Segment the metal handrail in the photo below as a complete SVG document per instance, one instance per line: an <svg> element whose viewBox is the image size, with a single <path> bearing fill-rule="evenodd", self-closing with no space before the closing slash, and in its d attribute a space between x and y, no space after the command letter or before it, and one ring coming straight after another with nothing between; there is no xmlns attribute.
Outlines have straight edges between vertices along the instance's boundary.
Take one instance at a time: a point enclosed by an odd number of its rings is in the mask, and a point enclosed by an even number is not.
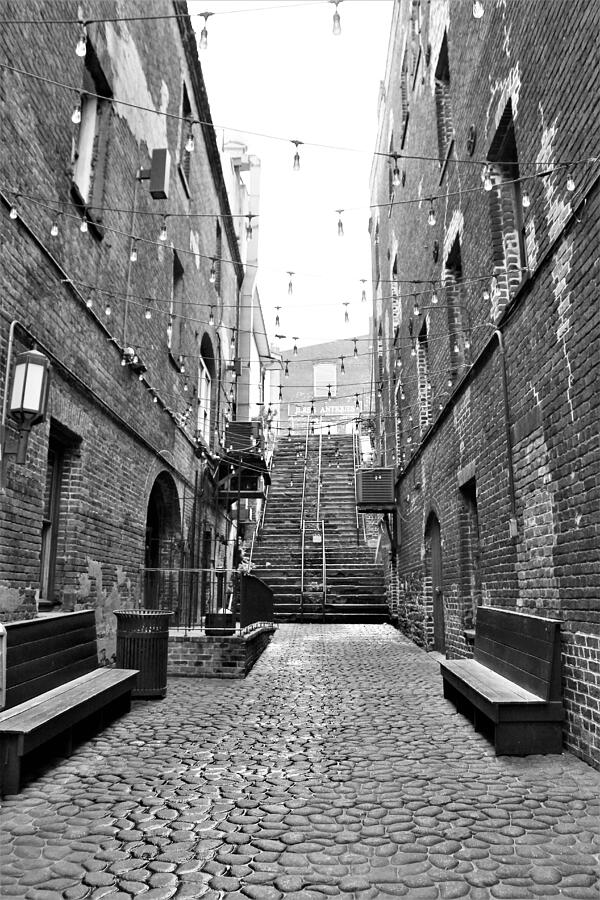
<svg viewBox="0 0 600 900"><path fill-rule="evenodd" d="M305 546L305 524L303 521L301 528L301 569L300 592L300 614L303 618L304 592L304 587L305 573L304 568Z"/></svg>
<svg viewBox="0 0 600 900"><path fill-rule="evenodd" d="M319 437L319 445L318 468L318 476L317 499L316 520L318 524L320 517L321 484L322 451L322 431L320 428Z"/></svg>
<svg viewBox="0 0 600 900"><path fill-rule="evenodd" d="M327 597L327 572L325 540L325 522L323 518L321 522L322 550L322 575L323 581L322 604L322 617L325 621L325 613Z"/></svg>
<svg viewBox="0 0 600 900"><path fill-rule="evenodd" d="M308 451L308 445L310 425L310 417L308 417L307 422L305 443L304 464L302 495L301 508L300 525L300 529L302 529L304 521L305 494L306 486L307 463Z"/></svg>
<svg viewBox="0 0 600 900"><path fill-rule="evenodd" d="M265 494L265 498L252 538L249 557L251 563L252 560L255 543L259 537L263 527L267 505L270 494L270 485L268 485ZM269 474L272 470L273 462L273 458L272 456L268 468Z"/></svg>
<svg viewBox="0 0 600 900"><path fill-rule="evenodd" d="M360 527L358 506L357 487L357 464L358 446L359 438L356 432L353 432L353 466L354 486L355 508L357 539L357 544L360 544Z"/></svg>

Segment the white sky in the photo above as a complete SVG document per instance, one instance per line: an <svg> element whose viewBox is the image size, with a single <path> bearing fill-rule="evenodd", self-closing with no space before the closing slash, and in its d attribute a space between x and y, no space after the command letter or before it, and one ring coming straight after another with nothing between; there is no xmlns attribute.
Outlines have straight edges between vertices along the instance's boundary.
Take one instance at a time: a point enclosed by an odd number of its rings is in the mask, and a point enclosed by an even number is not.
<svg viewBox="0 0 600 900"><path fill-rule="evenodd" d="M208 20L208 48L199 54L219 143L223 138L244 141L250 153L261 158L258 285L269 339L276 350L275 332L288 336L279 345L283 350L291 345L293 335L304 345L367 333L371 302L369 222L369 177L376 138L379 83L384 77L393 0L340 0L341 36L332 35L334 5L322 0L193 0L187 4L191 14L208 10L214 13ZM363 151L357 152L300 146L301 171L293 172L294 139ZM343 210L344 238L337 237L337 208ZM287 296L288 270L295 271L293 296ZM361 303L361 279L366 279L367 303ZM280 306L280 328L275 328L275 306ZM248 131L281 138L277 140L254 136ZM193 18L198 33L205 20ZM346 300L350 323L343 323Z"/></svg>

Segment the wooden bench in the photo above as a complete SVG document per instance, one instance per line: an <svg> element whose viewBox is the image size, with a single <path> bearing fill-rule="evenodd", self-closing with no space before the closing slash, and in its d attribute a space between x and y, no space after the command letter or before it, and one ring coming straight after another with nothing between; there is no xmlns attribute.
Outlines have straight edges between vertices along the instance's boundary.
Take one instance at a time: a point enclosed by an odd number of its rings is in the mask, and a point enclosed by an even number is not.
<svg viewBox="0 0 600 900"><path fill-rule="evenodd" d="M98 667L95 615L94 611L73 612L6 624L6 708L0 715L0 794L19 792L22 757L58 736L64 737L64 748L68 756L71 751L73 728L86 720L87 726L102 727L105 717L119 715L129 710L131 705L131 692L136 682L137 670Z"/></svg>
<svg viewBox="0 0 600 900"><path fill-rule="evenodd" d="M560 621L487 607L480 607L477 612L473 659L458 659L441 662L445 698L451 699L459 711L472 717L476 728L493 733L496 755L518 755L560 753L562 749L562 725L563 713L560 682Z"/></svg>

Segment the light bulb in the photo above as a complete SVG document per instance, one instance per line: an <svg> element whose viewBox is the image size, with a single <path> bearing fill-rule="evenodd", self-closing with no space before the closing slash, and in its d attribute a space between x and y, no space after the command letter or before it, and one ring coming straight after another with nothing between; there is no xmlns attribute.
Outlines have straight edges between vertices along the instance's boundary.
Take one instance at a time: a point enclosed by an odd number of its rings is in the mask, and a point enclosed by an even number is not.
<svg viewBox="0 0 600 900"><path fill-rule="evenodd" d="M112 313L112 311L110 303L107 303L105 307L105 315L106 317L110 317Z"/></svg>
<svg viewBox="0 0 600 900"><path fill-rule="evenodd" d="M280 325L280 320L279 313L276 314L275 323L275 327L279 327Z"/></svg>
<svg viewBox="0 0 600 900"><path fill-rule="evenodd" d="M121 361L121 366L124 367L127 365L127 360L125 356L122 356Z"/></svg>
<svg viewBox="0 0 600 900"><path fill-rule="evenodd" d="M82 25L82 29L76 46L75 52L78 57L85 57L87 48L87 36L85 26Z"/></svg>
<svg viewBox="0 0 600 900"><path fill-rule="evenodd" d="M431 202L431 204L428 215L428 225L431 226L435 226L436 222L436 220L435 211L433 206L433 202Z"/></svg>
<svg viewBox="0 0 600 900"><path fill-rule="evenodd" d="M87 308L91 308L93 304L93 302L91 298L87 298L86 302L86 306Z"/></svg>
<svg viewBox="0 0 600 900"><path fill-rule="evenodd" d="M347 309L345 310L344 319L345 323L349 323L349 314Z"/></svg>
<svg viewBox="0 0 600 900"><path fill-rule="evenodd" d="M132 359L132 363L133 365L137 365L139 362L139 357L137 353L134 353Z"/></svg>
<svg viewBox="0 0 600 900"><path fill-rule="evenodd" d="M57 236L59 232L58 224L57 220L54 220L51 227L50 231L50 235L53 237Z"/></svg>
<svg viewBox="0 0 600 900"><path fill-rule="evenodd" d="M340 371L342 374L345 373L344 357L342 355L341 360L341 364Z"/></svg>
<svg viewBox="0 0 600 900"><path fill-rule="evenodd" d="M140 372L139 376L138 374L138 379L140 382L144 381L144 376L143 372Z"/></svg>
<svg viewBox="0 0 600 900"><path fill-rule="evenodd" d="M451 388L452 388L453 384L453 380L452 377L449 377L447 383L448 387Z"/></svg>
<svg viewBox="0 0 600 900"><path fill-rule="evenodd" d="M399 168L396 164L393 171L393 178L392 183L394 187L401 186L401 180Z"/></svg>
<svg viewBox="0 0 600 900"><path fill-rule="evenodd" d="M159 236L159 240L162 241L166 241L167 239L167 231L166 218L164 218L160 229Z"/></svg>
<svg viewBox="0 0 600 900"><path fill-rule="evenodd" d="M527 208L530 206L531 202L530 198L528 193L523 193L522 196L522 204L523 208Z"/></svg>
<svg viewBox="0 0 600 900"><path fill-rule="evenodd" d="M486 302L490 300L490 291L486 288L484 288L482 293L482 297L485 302L486 300Z"/></svg>
<svg viewBox="0 0 600 900"><path fill-rule="evenodd" d="M18 211L15 204L14 203L11 207L9 214L9 217L14 220L17 219L18 215Z"/></svg>
<svg viewBox="0 0 600 900"><path fill-rule="evenodd" d="M337 233L339 237L343 237L344 236L344 232L343 223L340 215L340 217L338 220L337 231Z"/></svg>
<svg viewBox="0 0 600 900"><path fill-rule="evenodd" d="M341 34L341 23L340 16L338 10L338 4L336 1L335 7L336 5L335 11L333 17L333 27L332 31L333 35L338 36Z"/></svg>
<svg viewBox="0 0 600 900"><path fill-rule="evenodd" d="M411 348L411 355L412 357L416 357L416 348L414 344L413 344Z"/></svg>
<svg viewBox="0 0 600 900"><path fill-rule="evenodd" d="M209 325L213 326L214 324L214 316L212 307L211 306L209 317Z"/></svg>
<svg viewBox="0 0 600 900"><path fill-rule="evenodd" d="M210 283L214 284L216 281L216 273L215 260L213 259L211 267L209 279Z"/></svg>
<svg viewBox="0 0 600 900"><path fill-rule="evenodd" d="M199 49L203 50L207 49L207 39L208 35L207 32L206 23L201 32L199 44Z"/></svg>
<svg viewBox="0 0 600 900"><path fill-rule="evenodd" d="M284 376L285 375L287 378L289 375L289 371L288 362L290 361L286 361L285 364Z"/></svg>
<svg viewBox="0 0 600 900"><path fill-rule="evenodd" d="M567 176L566 187L567 191L572 192L575 190L575 182L570 172Z"/></svg>
<svg viewBox="0 0 600 900"><path fill-rule="evenodd" d="M299 171L300 169L300 156L298 151L297 149L294 156L293 167L293 171Z"/></svg>
<svg viewBox="0 0 600 900"><path fill-rule="evenodd" d="M358 357L358 352L357 343L355 339L354 344L353 354L355 358Z"/></svg>
<svg viewBox="0 0 600 900"><path fill-rule="evenodd" d="M152 312L150 307L146 307L145 310L145 316L146 320L150 320L152 316Z"/></svg>
<svg viewBox="0 0 600 900"><path fill-rule="evenodd" d="M298 354L298 350L297 343L296 343L298 338L293 338L294 340L293 353L296 357Z"/></svg>
<svg viewBox="0 0 600 900"><path fill-rule="evenodd" d="M363 302L363 303L367 301L366 291L364 287L361 292L361 302Z"/></svg>
<svg viewBox="0 0 600 900"><path fill-rule="evenodd" d="M155 394L153 397L153 403L158 403L158 396Z"/></svg>
<svg viewBox="0 0 600 900"><path fill-rule="evenodd" d="M419 316L420 314L420 308L417 300L415 298L413 309L413 315L415 316Z"/></svg>
<svg viewBox="0 0 600 900"><path fill-rule="evenodd" d="M185 151L188 153L192 153L194 150L194 139L193 134L191 128L190 128L185 145Z"/></svg>
<svg viewBox="0 0 600 900"><path fill-rule="evenodd" d="M246 225L246 236L249 241L253 236L252 215L248 213L248 221Z"/></svg>
<svg viewBox="0 0 600 900"><path fill-rule="evenodd" d="M80 231L85 234L88 230L88 225L87 218L84 216L80 225Z"/></svg>
<svg viewBox="0 0 600 900"><path fill-rule="evenodd" d="M130 257L130 261L132 262L136 262L138 258L137 243L134 241L131 248Z"/></svg>
<svg viewBox="0 0 600 900"><path fill-rule="evenodd" d="M166 329L166 332L168 341L170 341L172 336L172 325L173 324L169 323Z"/></svg>
<svg viewBox="0 0 600 900"><path fill-rule="evenodd" d="M435 305L436 304L438 304L439 298L434 286L431 298L431 303Z"/></svg>
<svg viewBox="0 0 600 900"><path fill-rule="evenodd" d="M81 121L81 105L77 105L73 111L71 118L72 124L79 124Z"/></svg>
<svg viewBox="0 0 600 900"><path fill-rule="evenodd" d="M486 166L484 173L483 184L484 190L488 192L492 190L493 184L490 171L489 166Z"/></svg>
<svg viewBox="0 0 600 900"><path fill-rule="evenodd" d="M459 354L460 353L460 349L458 343L455 343L453 347L453 351L455 354Z"/></svg>
<svg viewBox="0 0 600 900"><path fill-rule="evenodd" d="M473 0L472 10L472 14L475 19L481 19L484 14L484 8L482 0Z"/></svg>
<svg viewBox="0 0 600 900"><path fill-rule="evenodd" d="M292 295L293 291L293 285L292 280L293 272L287 272L290 277L290 278L288 286L288 295Z"/></svg>
<svg viewBox="0 0 600 900"><path fill-rule="evenodd" d="M464 346L465 350L469 350L470 348L470 341L467 337L464 342Z"/></svg>

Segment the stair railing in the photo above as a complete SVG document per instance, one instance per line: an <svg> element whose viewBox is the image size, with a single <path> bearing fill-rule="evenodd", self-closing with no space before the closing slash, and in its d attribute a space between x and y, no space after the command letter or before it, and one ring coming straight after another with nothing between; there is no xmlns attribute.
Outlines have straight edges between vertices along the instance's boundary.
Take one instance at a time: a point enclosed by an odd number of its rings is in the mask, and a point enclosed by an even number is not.
<svg viewBox="0 0 600 900"><path fill-rule="evenodd" d="M322 594L322 620L325 621L326 606L327 598L327 574L326 551L325 521L324 518L321 522L322 552L322 583L323 587Z"/></svg>
<svg viewBox="0 0 600 900"><path fill-rule="evenodd" d="M301 536L301 565L300 588L300 611L302 617L303 615L304 593L305 569L305 498L307 469L308 447L311 417L307 417L303 473L302 497L301 506L300 526Z"/></svg>
<svg viewBox="0 0 600 900"><path fill-rule="evenodd" d="M265 499L260 512L252 538L249 557L251 563L252 561L253 552L255 545L255 543L259 541L264 523L267 505L270 493L270 485L268 485L265 494ZM269 474L272 470L272 464L273 456L268 466Z"/></svg>
<svg viewBox="0 0 600 900"><path fill-rule="evenodd" d="M302 521L301 532L301 567L300 590L300 615L303 619L304 609L304 591L305 573L304 569L305 547L305 523Z"/></svg>
<svg viewBox="0 0 600 900"><path fill-rule="evenodd" d="M318 475L317 498L317 503L316 518L317 524L320 520L320 513L321 491L322 469L322 429L320 429L319 436L319 444L318 467Z"/></svg>
<svg viewBox="0 0 600 900"><path fill-rule="evenodd" d="M305 442L304 461L303 481L302 490L301 512L300 521L300 528L302 529L304 521L306 483L307 469L308 446L310 427L310 418L308 416L307 421Z"/></svg>
<svg viewBox="0 0 600 900"><path fill-rule="evenodd" d="M357 463L359 443L359 438L355 430L353 433L353 467L354 487L355 505L356 527L356 532L357 544L360 544L360 526L358 505L357 486Z"/></svg>

